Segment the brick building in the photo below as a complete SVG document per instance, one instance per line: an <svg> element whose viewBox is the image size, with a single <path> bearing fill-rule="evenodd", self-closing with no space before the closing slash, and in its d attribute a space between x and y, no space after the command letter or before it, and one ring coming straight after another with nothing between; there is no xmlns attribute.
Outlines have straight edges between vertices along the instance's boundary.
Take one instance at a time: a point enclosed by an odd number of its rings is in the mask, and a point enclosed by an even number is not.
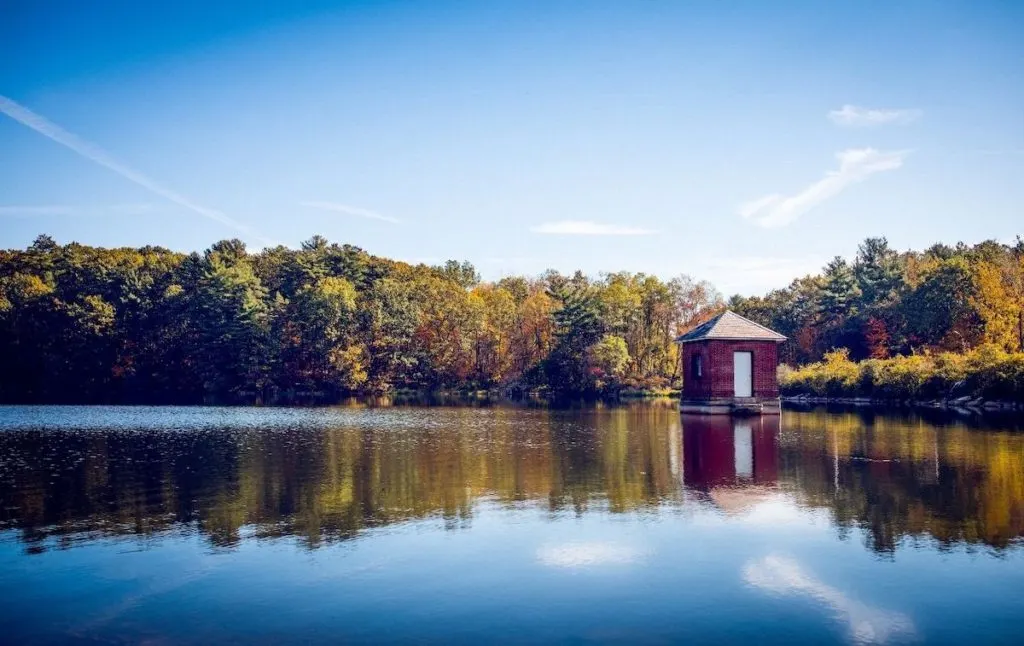
<svg viewBox="0 0 1024 646"><path fill-rule="evenodd" d="M685 413L726 414L779 414L780 404L777 377L778 346L786 337L730 311L727 311L675 339L682 345L682 355L684 382L680 409Z"/></svg>

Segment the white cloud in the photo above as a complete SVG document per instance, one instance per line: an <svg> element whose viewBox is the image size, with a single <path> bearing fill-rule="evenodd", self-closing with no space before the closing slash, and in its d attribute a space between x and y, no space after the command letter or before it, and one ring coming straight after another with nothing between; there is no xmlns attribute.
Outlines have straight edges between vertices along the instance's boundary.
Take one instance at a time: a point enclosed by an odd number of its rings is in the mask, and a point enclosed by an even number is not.
<svg viewBox="0 0 1024 646"><path fill-rule="evenodd" d="M1017 149L1009 148L1007 149L984 149L972 151L975 154L986 156L1011 156L1024 155L1024 148Z"/></svg>
<svg viewBox="0 0 1024 646"><path fill-rule="evenodd" d="M641 551L633 547L607 542L574 542L563 544L542 546L537 552L537 559L546 566L568 568L573 568L615 564L616 565L631 564L641 559L643 555Z"/></svg>
<svg viewBox="0 0 1024 646"><path fill-rule="evenodd" d="M0 112L31 129L68 148L85 158L110 170L130 181L167 200L207 218L246 234L270 246L278 243L261 235L248 225L232 218L220 211L197 204L188 198L163 186L154 180L114 159L111 155L96 145L82 139L22 105L0 94Z"/></svg>
<svg viewBox="0 0 1024 646"><path fill-rule="evenodd" d="M150 204L140 203L138 204L85 205L12 205L0 206L0 216L6 215L19 216L57 216L90 217L142 215L152 212L155 208Z"/></svg>
<svg viewBox="0 0 1024 646"><path fill-rule="evenodd" d="M770 208L777 204L783 197L778 194L770 194L763 197L741 204L738 213L744 218L750 218L765 208Z"/></svg>
<svg viewBox="0 0 1024 646"><path fill-rule="evenodd" d="M760 560L748 562L743 571L744 580L751 586L777 594L796 594L808 596L830 607L836 616L848 624L852 641L856 643L886 643L892 639L909 637L915 633L915 627L911 619L904 614L870 606L851 598L847 594L816 579L792 558L778 555L769 555Z"/></svg>
<svg viewBox="0 0 1024 646"><path fill-rule="evenodd" d="M900 125L910 123L920 118L923 113L920 109L872 109L846 104L839 109L830 111L827 116L835 124L846 127L871 127L883 125Z"/></svg>
<svg viewBox="0 0 1024 646"><path fill-rule="evenodd" d="M538 262L536 258L524 256L512 256L508 257L486 257L482 259L483 263L500 265L505 264L525 264Z"/></svg>
<svg viewBox="0 0 1024 646"><path fill-rule="evenodd" d="M616 236L649 235L657 232L653 230L629 226L598 223L590 221L566 220L544 223L530 228L531 232L543 234L560 235L603 235Z"/></svg>
<svg viewBox="0 0 1024 646"><path fill-rule="evenodd" d="M421 264L431 266L436 266L441 264L445 261L439 257L414 257L403 260L412 265L417 265Z"/></svg>
<svg viewBox="0 0 1024 646"><path fill-rule="evenodd" d="M910 151L881 151L871 148L847 149L836 154L839 164L838 170L828 171L824 178L813 183L794 195L788 196L773 193L739 205L738 214L765 228L781 227L789 224L816 206L840 193L848 187L864 180L875 173L900 168Z"/></svg>
<svg viewBox="0 0 1024 646"><path fill-rule="evenodd" d="M316 201L305 201L298 203L302 206L351 215L364 218L382 221L395 224L401 223L401 220L390 216L383 215L371 210L339 203Z"/></svg>

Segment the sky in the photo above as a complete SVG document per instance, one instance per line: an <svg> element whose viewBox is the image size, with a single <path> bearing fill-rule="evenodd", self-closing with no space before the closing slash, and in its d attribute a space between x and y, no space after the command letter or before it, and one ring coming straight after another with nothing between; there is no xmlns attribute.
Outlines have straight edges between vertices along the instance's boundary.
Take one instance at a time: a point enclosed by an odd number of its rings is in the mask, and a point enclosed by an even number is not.
<svg viewBox="0 0 1024 646"><path fill-rule="evenodd" d="M219 239L240 238L253 250L280 244L295 247L315 234L408 262L471 261L486 279L545 271L630 271L709 280L725 293L759 294L819 269L834 255L852 257L863 238L884 235L896 249L923 249L937 242L1013 241L1024 228L1024 3L933 0L918 2L557 2L353 2L250 0L160 3L0 0L0 248L25 248L37 235L101 246L158 245L181 251L203 250Z"/></svg>

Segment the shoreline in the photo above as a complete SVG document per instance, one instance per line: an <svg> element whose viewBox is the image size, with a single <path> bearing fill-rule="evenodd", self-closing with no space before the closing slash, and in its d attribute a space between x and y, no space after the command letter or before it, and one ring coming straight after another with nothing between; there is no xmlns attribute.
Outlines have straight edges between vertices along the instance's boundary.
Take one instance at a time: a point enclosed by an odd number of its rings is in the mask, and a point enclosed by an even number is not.
<svg viewBox="0 0 1024 646"><path fill-rule="evenodd" d="M943 410L965 414L979 414L997 412L1024 412L1024 401L1002 400L987 400L983 398L966 396L946 399L893 399L866 397L827 397L802 394L802 395L781 396L782 403L797 404L835 404L858 407L889 408L920 408L934 410Z"/></svg>

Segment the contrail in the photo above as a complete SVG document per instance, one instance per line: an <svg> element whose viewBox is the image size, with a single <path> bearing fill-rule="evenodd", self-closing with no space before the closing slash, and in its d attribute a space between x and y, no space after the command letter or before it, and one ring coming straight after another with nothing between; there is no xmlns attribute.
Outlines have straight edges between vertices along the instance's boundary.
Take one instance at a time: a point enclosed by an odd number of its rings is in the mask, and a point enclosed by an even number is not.
<svg viewBox="0 0 1024 646"><path fill-rule="evenodd" d="M280 244L262 235L247 225L232 218L220 211L197 204L186 197L161 185L145 175L119 162L101 148L82 139L22 105L0 94L0 112L84 157L114 172L157 195L207 218L239 231L270 246Z"/></svg>

